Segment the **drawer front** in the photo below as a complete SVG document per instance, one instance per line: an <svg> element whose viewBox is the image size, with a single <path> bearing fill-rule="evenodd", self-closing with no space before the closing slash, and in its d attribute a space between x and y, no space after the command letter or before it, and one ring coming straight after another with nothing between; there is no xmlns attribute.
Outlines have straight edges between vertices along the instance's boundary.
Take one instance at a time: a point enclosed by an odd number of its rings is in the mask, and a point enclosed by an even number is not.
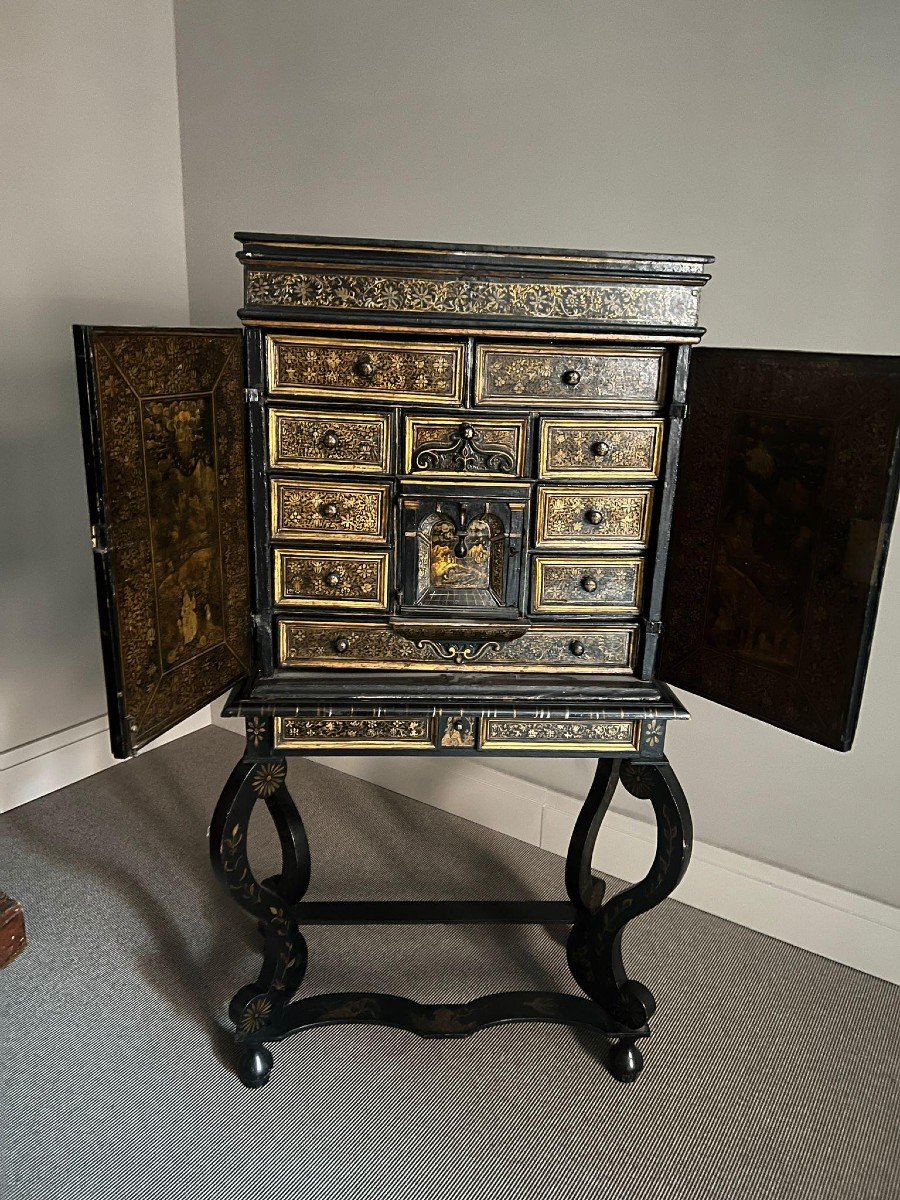
<svg viewBox="0 0 900 1200"><path fill-rule="evenodd" d="M463 344L381 342L369 340L322 339L270 334L267 339L269 390L274 395L300 395L364 397L370 400L419 400L431 403L459 403L463 379Z"/></svg>
<svg viewBox="0 0 900 1200"><path fill-rule="evenodd" d="M536 547L579 548L594 544L617 549L641 549L646 545L649 534L653 490L650 486L631 488L601 488L575 489L568 487L538 487L537 495Z"/></svg>
<svg viewBox="0 0 900 1200"><path fill-rule="evenodd" d="M279 620L279 662L282 667L325 667L432 670L529 671L580 670L615 673L632 671L637 633L635 627L532 629L514 641L490 640L483 629L448 629L445 636L403 636L390 626L347 622L305 622L285 617Z"/></svg>
<svg viewBox="0 0 900 1200"><path fill-rule="evenodd" d="M427 417L407 416L405 420L405 438L404 471L408 474L522 477L524 473L526 444L526 423L524 419L496 420L461 420L457 417Z"/></svg>
<svg viewBox="0 0 900 1200"><path fill-rule="evenodd" d="M665 424L661 421L635 421L586 422L581 420L548 418L541 421L539 461L539 475L549 479L570 479L582 481L592 475L613 479L653 479L658 475Z"/></svg>
<svg viewBox="0 0 900 1200"><path fill-rule="evenodd" d="M361 473L386 474L389 468L390 454L390 417L388 413L368 415L343 415L321 411L272 408L269 413L269 465L276 469L299 469L305 471L332 471L350 467Z"/></svg>
<svg viewBox="0 0 900 1200"><path fill-rule="evenodd" d="M567 351L556 348L537 348L526 351L508 347L480 346L477 351L476 386L476 403L498 405L528 405L544 403L574 407L599 403L615 405L658 405L661 396L663 351L609 349L586 353L580 348Z"/></svg>
<svg viewBox="0 0 900 1200"><path fill-rule="evenodd" d="M340 749L352 751L367 749L436 749L436 722L434 717L367 718L339 716L326 718L293 717L275 718L275 748Z"/></svg>
<svg viewBox="0 0 900 1200"><path fill-rule="evenodd" d="M481 723L481 746L483 750L535 752L590 750L597 751L636 750L639 743L640 721L617 721L571 718L519 718L485 717Z"/></svg>
<svg viewBox="0 0 900 1200"><path fill-rule="evenodd" d="M292 550L276 549L274 562L275 604L315 608L387 610L388 597L388 552L320 552L313 550Z"/></svg>
<svg viewBox="0 0 900 1200"><path fill-rule="evenodd" d="M592 613L599 612L638 613L640 605L644 563L640 559L555 557L535 555L532 566L532 605L535 612L558 613Z"/></svg>
<svg viewBox="0 0 900 1200"><path fill-rule="evenodd" d="M335 539L365 543L384 543L387 537L390 484L348 485L303 484L277 479L271 482L272 533L275 537L297 540Z"/></svg>

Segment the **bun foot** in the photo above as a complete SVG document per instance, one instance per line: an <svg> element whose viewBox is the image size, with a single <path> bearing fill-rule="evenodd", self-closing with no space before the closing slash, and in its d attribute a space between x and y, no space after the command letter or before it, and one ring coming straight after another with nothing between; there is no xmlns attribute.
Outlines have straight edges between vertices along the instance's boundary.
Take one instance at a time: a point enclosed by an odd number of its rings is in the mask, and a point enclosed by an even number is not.
<svg viewBox="0 0 900 1200"><path fill-rule="evenodd" d="M622 1083L628 1083L635 1080L643 1068L643 1056L635 1043L627 1041L618 1041L611 1048L608 1061L608 1068L611 1075Z"/></svg>
<svg viewBox="0 0 900 1200"><path fill-rule="evenodd" d="M273 1058L271 1053L265 1045L258 1045L245 1048L239 1060L238 1067L238 1074L241 1081L246 1087L254 1088L264 1086L268 1081L273 1064Z"/></svg>

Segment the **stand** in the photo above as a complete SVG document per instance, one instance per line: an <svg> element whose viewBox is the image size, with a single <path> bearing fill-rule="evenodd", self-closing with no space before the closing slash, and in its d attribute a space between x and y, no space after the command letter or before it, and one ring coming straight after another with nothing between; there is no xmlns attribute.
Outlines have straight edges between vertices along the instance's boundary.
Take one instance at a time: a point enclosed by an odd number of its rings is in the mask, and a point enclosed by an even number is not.
<svg viewBox="0 0 900 1200"><path fill-rule="evenodd" d="M302 1029L335 1024L378 1024L434 1038L464 1037L490 1025L519 1021L538 1021L591 1026L613 1042L607 1068L621 1082L634 1081L644 1064L637 1042L649 1035L648 1022L657 1006L648 988L626 976L620 943L627 924L668 897L682 876L689 861L692 829L687 801L668 762L602 757L573 833L564 870L569 901L303 902L310 876L310 852L302 821L286 786L287 763L267 748L254 753L251 734L245 756L234 769L220 797L209 832L212 867L237 903L258 921L264 936L263 962L257 980L239 989L228 1011L235 1026L239 1077L248 1088L266 1084L274 1061L268 1046ZM305 974L309 952L301 928L309 925L406 924L455 924L459 923L570 924L566 955L574 979L585 996L548 992L508 992L484 996L462 1004L423 1005L405 998L379 993L339 993L292 1000ZM619 779L633 796L650 800L658 823L655 858L645 879L604 903L604 884L591 874L592 854L599 831ZM247 855L247 836L251 813L260 799L266 803L281 843L281 874L261 882L254 877Z"/></svg>

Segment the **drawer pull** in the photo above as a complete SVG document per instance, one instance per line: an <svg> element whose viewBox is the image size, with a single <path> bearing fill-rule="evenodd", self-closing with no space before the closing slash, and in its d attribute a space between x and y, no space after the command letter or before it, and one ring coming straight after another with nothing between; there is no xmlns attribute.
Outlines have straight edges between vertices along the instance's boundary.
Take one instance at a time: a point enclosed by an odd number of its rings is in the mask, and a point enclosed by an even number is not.
<svg viewBox="0 0 900 1200"><path fill-rule="evenodd" d="M569 649L572 655L579 657L583 656L585 653L585 646L583 642L577 639L569 642Z"/></svg>
<svg viewBox="0 0 900 1200"><path fill-rule="evenodd" d="M339 510L337 505L331 501L323 504L319 510L324 517L332 519L337 517Z"/></svg>
<svg viewBox="0 0 900 1200"><path fill-rule="evenodd" d="M324 576L324 581L327 586L331 588L335 588L340 584L341 576L337 571L330 571Z"/></svg>
<svg viewBox="0 0 900 1200"><path fill-rule="evenodd" d="M604 459L608 457L611 452L612 447L609 443L603 440L599 440L592 443L590 449L593 457L599 459Z"/></svg>
<svg viewBox="0 0 900 1200"><path fill-rule="evenodd" d="M339 436L332 430L327 430L322 436L319 443L325 448L331 450L336 449L339 444Z"/></svg>
<svg viewBox="0 0 900 1200"><path fill-rule="evenodd" d="M354 363L354 372L361 378L368 381L374 378L377 369L376 364L370 356L362 356Z"/></svg>
<svg viewBox="0 0 900 1200"><path fill-rule="evenodd" d="M596 577L590 575L586 575L581 578L580 583L581 587L585 592L592 593L597 590L598 584Z"/></svg>
<svg viewBox="0 0 900 1200"><path fill-rule="evenodd" d="M574 387L578 385L581 379L581 374L577 369L569 368L562 372L560 377L563 384L569 387Z"/></svg>
<svg viewBox="0 0 900 1200"><path fill-rule="evenodd" d="M335 639L333 644L335 652L339 654L346 654L350 647L349 640L345 637L339 637Z"/></svg>
<svg viewBox="0 0 900 1200"><path fill-rule="evenodd" d="M603 512L594 508L590 508L585 512L584 517L586 522L594 526L598 526L602 524L605 518Z"/></svg>

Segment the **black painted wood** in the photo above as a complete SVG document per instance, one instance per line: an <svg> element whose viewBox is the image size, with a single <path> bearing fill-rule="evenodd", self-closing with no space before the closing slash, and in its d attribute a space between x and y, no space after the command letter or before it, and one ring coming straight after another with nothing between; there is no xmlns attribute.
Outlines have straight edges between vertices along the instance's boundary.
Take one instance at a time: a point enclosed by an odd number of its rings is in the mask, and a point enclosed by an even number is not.
<svg viewBox="0 0 900 1200"><path fill-rule="evenodd" d="M572 923L575 919L575 909L570 903L563 901L305 901L291 907L291 914L299 925L373 925L532 924L543 925Z"/></svg>

